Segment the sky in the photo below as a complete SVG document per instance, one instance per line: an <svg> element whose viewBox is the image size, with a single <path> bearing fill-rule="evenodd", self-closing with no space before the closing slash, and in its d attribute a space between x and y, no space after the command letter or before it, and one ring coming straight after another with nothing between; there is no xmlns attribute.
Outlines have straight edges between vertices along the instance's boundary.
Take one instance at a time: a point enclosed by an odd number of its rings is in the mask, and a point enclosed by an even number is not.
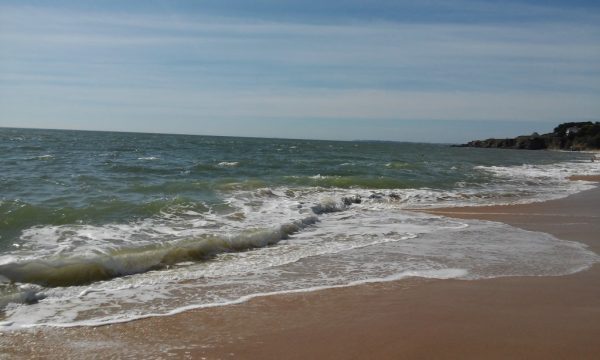
<svg viewBox="0 0 600 360"><path fill-rule="evenodd" d="M344 0L235 0L57 1L0 0L0 127L23 127L346 140L360 139L455 143L481 138L513 136L535 132L549 132L559 123L569 121L600 121L600 1L522 0L487 1L479 0Z"/></svg>

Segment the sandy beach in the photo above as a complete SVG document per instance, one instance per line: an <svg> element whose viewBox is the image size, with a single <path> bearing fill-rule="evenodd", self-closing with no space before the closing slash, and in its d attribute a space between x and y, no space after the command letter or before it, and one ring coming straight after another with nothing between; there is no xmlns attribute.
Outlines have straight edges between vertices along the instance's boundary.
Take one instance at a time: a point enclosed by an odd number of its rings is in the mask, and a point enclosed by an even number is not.
<svg viewBox="0 0 600 360"><path fill-rule="evenodd" d="M27 359L256 359L260 360L365 359L600 359L600 1L581 0L441 1L194 1L190 0L100 1L0 0L0 360Z"/></svg>
<svg viewBox="0 0 600 360"><path fill-rule="evenodd" d="M600 355L600 264L573 275L553 277L510 277L476 281L410 279L314 292L257 298L243 304L185 312L174 316L145 319L117 325L65 329L39 328L27 331L0 334L1 358L163 358L226 359L230 358L277 359L337 358L342 359L422 359L434 358L463 359L467 358L592 359ZM546 232L562 239L582 242L595 252L600 254L600 189L596 188L563 199L523 205L436 209L428 212L448 216L498 221L528 230ZM574 179L599 181L600 177L579 177Z"/></svg>

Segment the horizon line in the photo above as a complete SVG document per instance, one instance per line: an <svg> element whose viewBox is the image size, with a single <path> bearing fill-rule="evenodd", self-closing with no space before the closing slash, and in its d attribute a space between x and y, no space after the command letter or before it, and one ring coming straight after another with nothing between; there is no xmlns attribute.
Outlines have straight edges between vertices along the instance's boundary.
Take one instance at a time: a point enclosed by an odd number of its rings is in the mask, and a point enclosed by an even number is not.
<svg viewBox="0 0 600 360"><path fill-rule="evenodd" d="M235 135L220 135L208 134L186 133L176 133L144 131L107 130L85 129L52 128L29 127L0 126L0 129L29 130L71 131L88 132L114 133L133 134L156 135L196 136L209 137L256 139L288 140L316 141L339 142L369 142L392 143L424 144L445 145L455 145L460 143L425 142L423 141L386 140L370 139L354 139L350 140L330 139L320 139L298 138L276 137L245 136Z"/></svg>

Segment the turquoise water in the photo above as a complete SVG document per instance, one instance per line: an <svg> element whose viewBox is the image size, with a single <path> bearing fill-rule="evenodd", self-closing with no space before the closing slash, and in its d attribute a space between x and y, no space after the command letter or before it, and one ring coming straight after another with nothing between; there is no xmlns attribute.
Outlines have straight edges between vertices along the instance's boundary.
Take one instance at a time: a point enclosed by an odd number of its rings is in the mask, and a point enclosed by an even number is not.
<svg viewBox="0 0 600 360"><path fill-rule="evenodd" d="M448 239L443 229L457 229L456 239L481 236L467 231L481 226L407 212L410 208L538 201L563 196L591 187L583 182L568 182L568 175L598 172L586 153L538 152L486 149L454 148L447 145L385 142L350 142L47 130L0 129L0 296L10 318L36 308L44 314L22 323L73 322L59 305L50 306L51 299L62 299L73 292L102 293L94 285L113 290L124 286L130 290L150 281L171 304L152 305L134 316L191 306L165 284L205 279L193 290L207 296L194 305L224 303L262 292L288 291L321 286L334 286L407 273L439 271L475 278L532 272L508 261L505 272L489 273L476 267L430 255L444 248L446 242L436 248L413 239ZM329 266L321 283L307 280L315 276L294 268L308 261ZM266 281L275 284L285 266L288 274L293 267L296 281L292 287L255 285ZM236 291L207 292L206 287L235 278ZM114 314L88 315L89 319L101 318L110 321L130 313L123 307ZM396 259L388 259L392 242L396 246L412 246ZM359 270L371 262L396 264L385 269ZM585 253L581 262L555 270L565 273L590 261ZM147 305L157 300L142 291L135 294ZM239 277L258 267L266 272L247 278ZM81 315L78 309L95 303L82 302L68 310ZM468 258L464 248L452 250ZM352 278L341 276L348 271L358 274ZM219 281L211 283L207 274L213 274Z"/></svg>

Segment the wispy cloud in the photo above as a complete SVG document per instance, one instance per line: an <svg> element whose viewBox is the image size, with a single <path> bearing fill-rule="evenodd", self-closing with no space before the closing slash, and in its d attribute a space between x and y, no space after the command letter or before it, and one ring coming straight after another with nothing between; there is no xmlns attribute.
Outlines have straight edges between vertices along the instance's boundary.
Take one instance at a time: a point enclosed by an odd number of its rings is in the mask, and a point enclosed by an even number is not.
<svg viewBox="0 0 600 360"><path fill-rule="evenodd" d="M560 9L511 3L503 11L536 11L548 15L548 21L542 21L539 14L528 21L505 23L501 21L406 21L391 17L361 19L352 16L324 21L282 20L275 17L245 17L238 13L226 18L223 14L155 13L124 13L15 6L0 6L0 126L47 117L56 122L66 119L111 117L121 123L151 120L153 124L177 116L208 121L226 119L242 122L258 118L296 119L301 118L387 120L392 119L486 120L493 121L524 119L552 121L593 118L600 115L600 24L597 11L570 9L561 17ZM464 1L459 4L479 13L490 11L490 3ZM27 106L35 98L36 107Z"/></svg>

